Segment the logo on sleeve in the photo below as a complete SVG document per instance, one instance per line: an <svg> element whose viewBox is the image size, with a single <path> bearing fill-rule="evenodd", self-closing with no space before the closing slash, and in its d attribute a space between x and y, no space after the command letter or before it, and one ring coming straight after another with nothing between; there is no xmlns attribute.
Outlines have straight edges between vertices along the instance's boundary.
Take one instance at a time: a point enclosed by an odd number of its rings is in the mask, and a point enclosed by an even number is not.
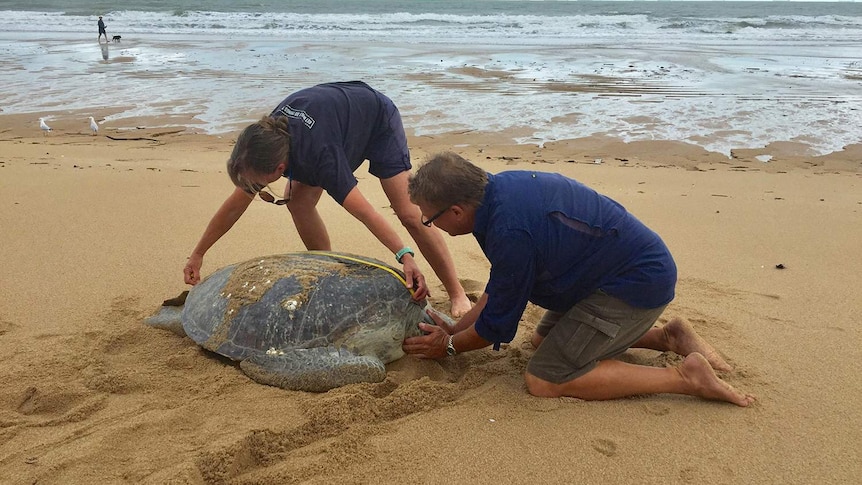
<svg viewBox="0 0 862 485"><path fill-rule="evenodd" d="M289 105L286 105L279 110L287 117L296 119L300 120L304 123L307 128L311 129L315 123L315 120L309 115L305 111L293 108Z"/></svg>

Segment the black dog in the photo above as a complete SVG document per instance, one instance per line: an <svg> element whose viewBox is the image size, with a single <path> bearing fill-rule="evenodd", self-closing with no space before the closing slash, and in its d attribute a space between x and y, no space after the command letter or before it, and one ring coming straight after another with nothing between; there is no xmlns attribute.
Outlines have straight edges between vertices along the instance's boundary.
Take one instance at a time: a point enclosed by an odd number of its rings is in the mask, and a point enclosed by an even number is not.
<svg viewBox="0 0 862 485"><path fill-rule="evenodd" d="M114 35L112 39L113 42L115 42L119 43L121 38L121 35Z"/></svg>

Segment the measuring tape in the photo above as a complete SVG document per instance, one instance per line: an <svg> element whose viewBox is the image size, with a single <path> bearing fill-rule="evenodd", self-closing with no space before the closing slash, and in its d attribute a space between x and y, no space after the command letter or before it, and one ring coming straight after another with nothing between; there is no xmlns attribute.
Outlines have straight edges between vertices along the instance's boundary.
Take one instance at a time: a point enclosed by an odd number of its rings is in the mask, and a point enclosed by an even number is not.
<svg viewBox="0 0 862 485"><path fill-rule="evenodd" d="M389 267L370 261L341 254L323 251L307 251L308 254L321 255L343 260L347 260L363 264L384 270L392 275L402 283L409 291L412 296L414 292L413 288L408 288L406 281L397 271Z"/></svg>

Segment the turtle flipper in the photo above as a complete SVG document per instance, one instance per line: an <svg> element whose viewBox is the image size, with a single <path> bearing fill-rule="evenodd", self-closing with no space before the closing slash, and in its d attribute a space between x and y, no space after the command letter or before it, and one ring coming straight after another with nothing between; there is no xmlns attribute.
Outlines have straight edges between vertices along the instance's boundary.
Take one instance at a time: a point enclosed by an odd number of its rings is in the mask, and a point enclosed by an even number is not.
<svg viewBox="0 0 862 485"><path fill-rule="evenodd" d="M348 384L362 382L381 382L386 374L384 365L377 357L357 355L343 348L327 347L307 349L293 349L282 351L256 354L240 362L241 369L250 377L257 382L286 389L316 392L322 392Z"/></svg>
<svg viewBox="0 0 862 485"><path fill-rule="evenodd" d="M165 300L157 313L147 318L144 323L153 327L171 331L181 336L185 337L186 333L182 325L182 314L189 291L187 290L182 292L176 297Z"/></svg>
<svg viewBox="0 0 862 485"><path fill-rule="evenodd" d="M432 325L436 325L436 323L433 319L427 312L431 312L443 320L450 328L455 326L457 322L448 315L436 309L429 304L431 303L427 303L423 308L423 314L422 314L424 322Z"/></svg>
<svg viewBox="0 0 862 485"><path fill-rule="evenodd" d="M145 319L145 323L150 326L161 329L171 331L181 336L186 336L186 332L184 331L181 318L183 310L183 306L162 306L157 313Z"/></svg>

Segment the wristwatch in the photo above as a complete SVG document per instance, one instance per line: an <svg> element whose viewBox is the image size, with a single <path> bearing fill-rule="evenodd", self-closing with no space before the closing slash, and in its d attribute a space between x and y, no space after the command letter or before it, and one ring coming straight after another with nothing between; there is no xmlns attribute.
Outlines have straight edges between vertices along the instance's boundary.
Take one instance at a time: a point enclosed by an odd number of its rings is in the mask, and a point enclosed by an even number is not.
<svg viewBox="0 0 862 485"><path fill-rule="evenodd" d="M446 354L449 356L453 356L457 354L457 352L453 344L453 339L454 335L450 335L448 339L448 342L446 350Z"/></svg>
<svg viewBox="0 0 862 485"><path fill-rule="evenodd" d="M403 264L403 258L406 254L410 254L411 256L415 256L414 252L413 251L410 247L404 247L395 254L395 258L396 260L399 264Z"/></svg>

